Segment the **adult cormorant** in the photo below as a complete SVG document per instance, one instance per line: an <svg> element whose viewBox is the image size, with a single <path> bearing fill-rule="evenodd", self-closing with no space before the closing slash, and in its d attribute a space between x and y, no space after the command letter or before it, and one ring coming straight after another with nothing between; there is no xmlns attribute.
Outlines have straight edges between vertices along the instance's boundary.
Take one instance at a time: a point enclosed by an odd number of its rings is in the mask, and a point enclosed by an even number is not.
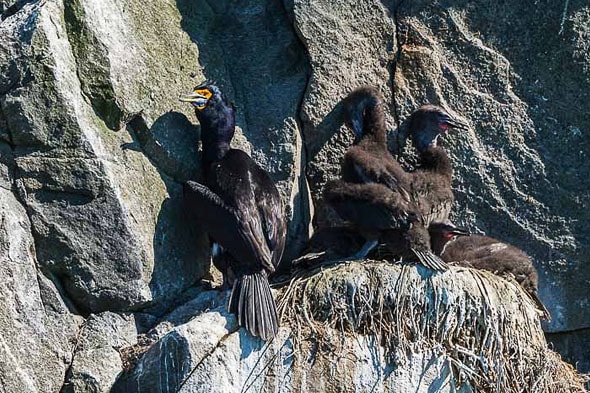
<svg viewBox="0 0 590 393"><path fill-rule="evenodd" d="M385 243L394 254L403 257L415 255L423 265L436 270L446 270L446 264L431 252L427 225L435 218L447 213L453 200L449 182L450 204L448 193L440 191L447 185L446 176L451 176L450 165L444 150L436 146L438 136L450 128L465 128L465 125L438 108L431 106L422 107L412 115L410 122L410 134L415 145L421 154L422 168L412 172L406 172L393 157L387 148L385 119L382 99L375 88L365 87L354 91L344 100L344 111L346 123L354 131L355 143L345 154L342 166L342 179L330 182L325 186L324 197L342 218L354 224L367 240L365 245L353 258L363 258L380 242ZM439 178L444 174L444 182Z"/></svg>
<svg viewBox="0 0 590 393"><path fill-rule="evenodd" d="M268 174L262 169L243 151L230 148L230 142L234 134L235 124L234 107L224 97L219 89L212 84L204 83L194 88L191 94L181 97L181 101L188 102L193 105L201 127L203 184L189 181L183 184L185 202L191 212L208 233L212 242L213 261L224 275L224 282L234 276L228 311L236 314L239 325L244 327L252 334L266 340L275 336L278 330L278 321L276 307L268 281L268 275L275 271L283 252L286 230L281 199L275 185Z"/></svg>
<svg viewBox="0 0 590 393"><path fill-rule="evenodd" d="M478 235L470 235L468 231L457 227L448 221L444 222L434 222L429 227L432 250L446 262L461 266L471 267L486 270L501 276L512 275L531 297L543 312L545 319L550 319L550 314L538 296L538 275L531 259L525 252L513 246L490 237Z"/></svg>

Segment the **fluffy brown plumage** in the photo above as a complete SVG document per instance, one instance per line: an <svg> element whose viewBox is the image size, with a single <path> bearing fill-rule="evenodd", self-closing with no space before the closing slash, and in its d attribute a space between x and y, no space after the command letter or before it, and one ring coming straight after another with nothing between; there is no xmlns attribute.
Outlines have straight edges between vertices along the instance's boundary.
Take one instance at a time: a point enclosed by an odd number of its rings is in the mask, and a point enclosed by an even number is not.
<svg viewBox="0 0 590 393"><path fill-rule="evenodd" d="M429 228L432 250L446 262L468 267L486 270L501 276L512 275L531 297L543 312L546 319L550 319L550 314L538 296L538 275L531 259L525 252L513 246L487 236L471 235L466 231L448 222L434 222Z"/></svg>
<svg viewBox="0 0 590 393"><path fill-rule="evenodd" d="M466 124L452 117L442 109L433 105L424 105L411 115L409 122L409 133L413 144L419 152L419 167L411 173L411 183L409 187L411 191L412 199L416 204L426 227L435 221L447 220L454 201L454 197L451 186L453 170L446 151L438 145L438 138L450 129L467 129Z"/></svg>
<svg viewBox="0 0 590 393"><path fill-rule="evenodd" d="M387 150L386 127L382 98L375 88L365 87L354 91L344 101L345 121L355 134L355 143L345 154L342 165L342 179L327 183L324 192L325 200L346 220L354 224L371 244L384 243L394 255L405 256L414 254L423 265L438 270L445 270L447 265L430 251L430 244L427 226L433 219L447 214L453 201L450 186L451 168L445 151L436 146L437 137L448 128L461 128L463 125L438 108L431 106L422 107L411 116L410 131L415 145L421 154L422 167L414 172L406 172Z"/></svg>

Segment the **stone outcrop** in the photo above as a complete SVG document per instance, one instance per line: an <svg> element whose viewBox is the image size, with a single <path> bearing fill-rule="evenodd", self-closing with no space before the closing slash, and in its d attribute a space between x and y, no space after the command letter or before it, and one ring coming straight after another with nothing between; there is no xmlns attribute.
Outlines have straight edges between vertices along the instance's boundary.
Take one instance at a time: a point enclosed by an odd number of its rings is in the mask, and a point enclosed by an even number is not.
<svg viewBox="0 0 590 393"><path fill-rule="evenodd" d="M281 192L290 227L285 262L298 255L313 225L334 224L335 216L322 204L321 191L325 182L338 175L340 160L353 139L341 120L341 99L356 87L369 84L379 87L387 103L391 150L411 169L414 150L407 144L404 120L418 106L429 101L442 106L471 124L471 130L442 138L454 164L455 222L520 247L532 256L540 274L540 295L554 318L542 327L567 360L590 372L587 354L578 350L589 340L588 284L590 280L589 179L590 125L587 111L590 87L590 8L586 2L499 4L491 0L446 2L410 1L257 0L244 5L232 1L0 0L0 299L0 324L3 340L0 350L0 380L5 391L83 392L134 389L156 383L161 391L203 391L204 387L238 389L249 385L266 390L290 391L296 387L371 390L359 381L373 381L379 391L417 383L442 392L445 378L456 378L441 345L414 340L406 363L384 357L388 349L361 331L358 342L348 337L341 344L359 359L352 375L338 374L347 360L337 359L335 368L318 356L318 367L307 371L292 350L313 351L300 343L314 334L286 324L279 338L268 347L235 328L235 321L225 310L226 295L197 285L209 272L208 240L182 211L181 181L200 178L199 125L190 107L176 99L203 79L215 80L236 105L238 131L234 142L271 173ZM546 348L537 321L526 312L530 337L556 368L565 367ZM454 281L448 282L446 296L457 296ZM459 273L464 289L473 283ZM500 300L500 309L516 307ZM530 312L527 302L514 304Z"/></svg>
<svg viewBox="0 0 590 393"><path fill-rule="evenodd" d="M11 153L7 144L0 142L0 211L0 332L0 379L2 391L6 393L59 391L63 383L65 372L71 362L76 338L77 327L81 321L70 313L57 288L37 268L34 243L29 220L24 208L12 192L12 170L3 162Z"/></svg>
<svg viewBox="0 0 590 393"><path fill-rule="evenodd" d="M539 321L539 312L518 284L507 282L487 272L456 268L442 274L434 274L420 267L392 265L386 262L363 261L343 263L298 277L292 284L277 291L283 325L277 337L268 343L252 338L243 329L237 330L236 319L226 312L227 292L205 291L173 314L153 333L161 338L151 346L134 369L116 382L112 392L139 392L147 390L155 392L234 392L254 390L268 392L396 391L443 392L464 391L489 391L582 392L582 378L554 352L548 349ZM198 315L187 321L187 314Z"/></svg>
<svg viewBox="0 0 590 393"><path fill-rule="evenodd" d="M175 102L175 93L169 81L165 91L163 82L149 73L163 74L164 66L155 60L157 48L146 48L131 31L132 20L123 20L116 3L41 2L25 5L20 11L2 22L2 54L3 64L1 105L7 138L13 150L16 184L31 221L38 261L48 275L62 286L79 313L122 310L172 298L197 281L206 272L206 240L182 222L181 187L151 163L147 155L124 146L134 142L133 132L125 127L124 119L142 111L147 119L153 119ZM184 83L177 79L177 90L191 82L186 75ZM113 22L112 26L99 25L101 18ZM163 23L170 23L170 15L162 15ZM189 46L190 40L184 35L185 45ZM196 63L196 48L191 54ZM85 13L94 15L82 20Z"/></svg>

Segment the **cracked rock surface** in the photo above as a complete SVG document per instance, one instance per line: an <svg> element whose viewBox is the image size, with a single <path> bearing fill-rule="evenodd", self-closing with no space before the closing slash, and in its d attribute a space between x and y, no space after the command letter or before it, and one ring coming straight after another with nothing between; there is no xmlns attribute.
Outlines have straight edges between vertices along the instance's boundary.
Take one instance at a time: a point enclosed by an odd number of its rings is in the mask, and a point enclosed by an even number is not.
<svg viewBox="0 0 590 393"><path fill-rule="evenodd" d="M322 185L339 174L340 160L353 138L341 121L341 99L359 85L377 85L386 101L391 151L410 169L415 162L403 122L413 110L427 101L444 107L469 122L471 130L440 138L454 163L455 223L518 246L531 255L540 275L540 296L553 318L541 326L564 358L590 373L588 353L579 350L590 340L589 286L590 282L590 117L590 6L583 0L513 4L493 1L350 0L257 0L248 2L196 0L0 0L0 345L0 392L90 392L133 391L158 385L157 391L210 391L222 380L225 391L237 391L249 384L265 391L290 391L282 385L369 390L360 380L376 380L381 391L390 391L394 381L412 384L421 374L430 386L441 386L440 373L429 374L419 365L432 361L432 369L444 370L444 362L426 347L406 367L374 354L384 349L367 339L362 349L347 341L347 349L364 360L346 376L330 379L301 373L292 355L294 330L284 329L270 351L235 327L235 320L225 310L226 294L197 287L210 274L208 240L183 212L181 181L200 179L199 126L191 108L176 99L204 79L214 80L236 105L238 126L234 145L245 150L272 175L281 193L289 226L285 263L300 253L312 226L335 222L336 216L321 203ZM259 364L271 362L272 374L261 384Z"/></svg>
<svg viewBox="0 0 590 393"><path fill-rule="evenodd" d="M30 223L24 208L11 191L12 176L9 168L0 159L0 299L0 330L2 334L0 338L0 380L2 391L12 393L27 391L32 392L59 391L63 383L65 372L72 359L77 328L81 321L70 313L55 286L38 269ZM0 142L0 153L3 159L10 154L10 148L4 143Z"/></svg>

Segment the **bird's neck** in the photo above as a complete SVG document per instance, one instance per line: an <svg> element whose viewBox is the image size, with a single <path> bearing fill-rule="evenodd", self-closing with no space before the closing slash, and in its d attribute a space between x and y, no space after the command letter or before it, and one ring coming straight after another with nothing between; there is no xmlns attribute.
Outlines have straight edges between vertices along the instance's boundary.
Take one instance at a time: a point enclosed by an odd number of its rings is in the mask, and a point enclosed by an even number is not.
<svg viewBox="0 0 590 393"><path fill-rule="evenodd" d="M208 144L203 141L203 163L207 166L213 162L217 161L223 158L230 148L229 144L225 142L217 142L213 144Z"/></svg>
<svg viewBox="0 0 590 393"><path fill-rule="evenodd" d="M230 150L230 143L233 137L235 129L235 115L232 108L226 106L217 109L213 115L209 116L199 116L201 127L201 137L203 153L203 163L206 168L213 162L219 160L224 157L226 153Z"/></svg>
<svg viewBox="0 0 590 393"><path fill-rule="evenodd" d="M364 132L363 139L368 139L377 143L386 144L386 127L382 104L379 102L369 104L365 109L363 120L363 128Z"/></svg>
<svg viewBox="0 0 590 393"><path fill-rule="evenodd" d="M387 146L386 141L384 137L382 138L377 135L370 133L372 134L365 134L361 140L358 143L359 146L370 146L374 147L375 145L379 145L383 147L385 149L387 149Z"/></svg>
<svg viewBox="0 0 590 393"><path fill-rule="evenodd" d="M355 135L355 144L368 140L384 144L386 143L386 130L385 117L381 100L372 93L363 97L354 103L348 111L349 120Z"/></svg>
<svg viewBox="0 0 590 393"><path fill-rule="evenodd" d="M450 160L445 150L441 147L435 146L437 147L429 147L420 153L420 157L421 165L422 169L439 174L448 176L450 178L452 175L452 168Z"/></svg>

